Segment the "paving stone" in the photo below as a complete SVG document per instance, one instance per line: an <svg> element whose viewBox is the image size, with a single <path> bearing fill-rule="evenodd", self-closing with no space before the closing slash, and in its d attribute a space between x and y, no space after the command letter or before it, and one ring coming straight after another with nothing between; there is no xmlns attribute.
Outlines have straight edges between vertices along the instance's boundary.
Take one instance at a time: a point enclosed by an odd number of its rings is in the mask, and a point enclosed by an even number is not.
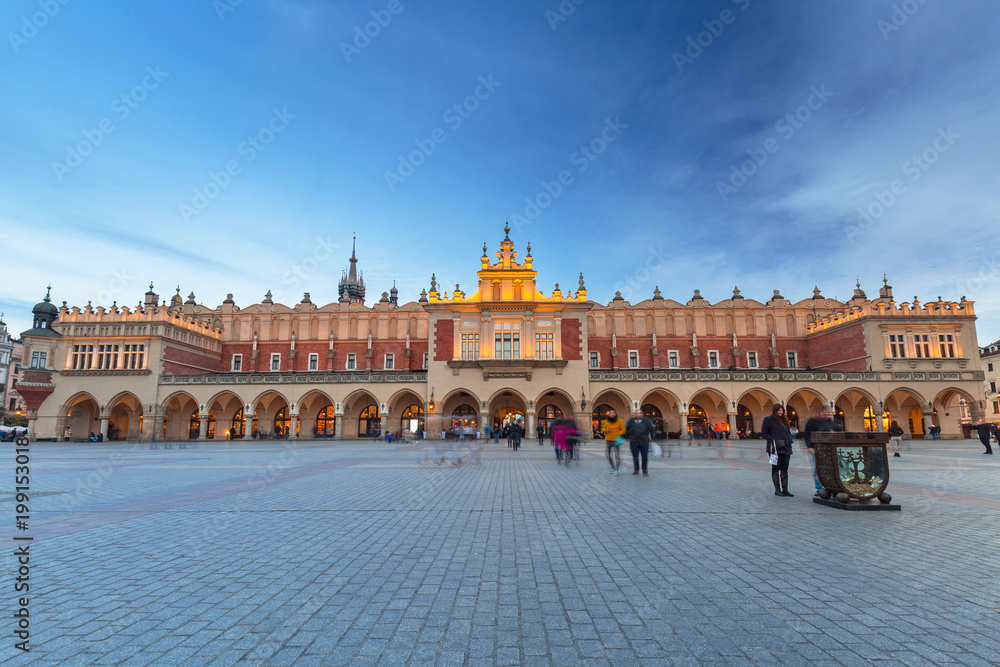
<svg viewBox="0 0 1000 667"><path fill-rule="evenodd" d="M32 452L50 495L33 499L38 607L33 609L33 652L27 657L0 646L0 660L29 664L629 664L957 664L994 665L1000 642L983 610L999 607L997 587L969 583L996 581L995 567L982 557L982 535L995 535L1000 498L994 482L1000 463L983 462L971 441L915 442L903 461L893 463L890 491L903 506L902 513L847 513L813 504L804 457L792 457L794 499L767 495L768 473L757 457L759 442L683 449L684 458L653 459L650 478L608 477L597 445L587 445L579 468L555 466L548 452L487 444L474 465L441 468L420 464L420 448L367 443L295 443L205 443L196 450L124 450L113 480L69 512L57 501L106 460L111 447L37 443ZM298 460L285 477L252 485L288 446Z"/></svg>

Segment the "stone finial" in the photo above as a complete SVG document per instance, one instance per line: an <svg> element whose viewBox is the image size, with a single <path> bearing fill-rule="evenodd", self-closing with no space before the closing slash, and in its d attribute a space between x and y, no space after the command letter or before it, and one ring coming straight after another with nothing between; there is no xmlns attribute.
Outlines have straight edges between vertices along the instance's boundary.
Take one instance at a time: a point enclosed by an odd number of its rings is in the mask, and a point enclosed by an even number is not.
<svg viewBox="0 0 1000 667"><path fill-rule="evenodd" d="M226 298L223 303L228 305L232 305L235 303L233 298L233 294L228 292Z"/></svg>
<svg viewBox="0 0 1000 667"><path fill-rule="evenodd" d="M813 297L811 297L815 300L823 299L824 297L822 295L820 290L817 285L816 287L815 285L813 292Z"/></svg>
<svg viewBox="0 0 1000 667"><path fill-rule="evenodd" d="M657 301L662 300L663 298L660 290L658 286L658 285L654 287L654 293L653 299Z"/></svg>
<svg viewBox="0 0 1000 667"><path fill-rule="evenodd" d="M743 298L739 289L738 286L734 286L732 297L732 299L741 299Z"/></svg>
<svg viewBox="0 0 1000 667"><path fill-rule="evenodd" d="M531 257L531 246L530 239L527 244L526 250L527 252L526 257Z"/></svg>
<svg viewBox="0 0 1000 667"><path fill-rule="evenodd" d="M484 239L483 252L483 257L488 257L488 249L486 241Z"/></svg>
<svg viewBox="0 0 1000 667"><path fill-rule="evenodd" d="M510 227L509 225L509 221L505 221L505 225L504 229L505 233L505 241L510 241L509 236Z"/></svg>
<svg viewBox="0 0 1000 667"><path fill-rule="evenodd" d="M695 289L693 295L692 300L703 300L703 298L701 294L700 293L700 289Z"/></svg>
<svg viewBox="0 0 1000 667"><path fill-rule="evenodd" d="M436 273L432 273L431 281L430 286L431 287L430 291L433 292L437 291Z"/></svg>
<svg viewBox="0 0 1000 667"><path fill-rule="evenodd" d="M269 304L273 303L272 298L272 291L268 290L262 302L263 303Z"/></svg>
<svg viewBox="0 0 1000 667"><path fill-rule="evenodd" d="M428 297L426 289L422 289L420 296L418 300L421 303L427 303L428 301Z"/></svg>
<svg viewBox="0 0 1000 667"><path fill-rule="evenodd" d="M304 292L302 303L311 303L310 292Z"/></svg>
<svg viewBox="0 0 1000 667"><path fill-rule="evenodd" d="M580 272L579 277L578 283L580 291L581 290L585 290L584 277L582 272Z"/></svg>
<svg viewBox="0 0 1000 667"><path fill-rule="evenodd" d="M775 289L773 292L772 300L775 301L784 299L785 298L781 295L780 290Z"/></svg>

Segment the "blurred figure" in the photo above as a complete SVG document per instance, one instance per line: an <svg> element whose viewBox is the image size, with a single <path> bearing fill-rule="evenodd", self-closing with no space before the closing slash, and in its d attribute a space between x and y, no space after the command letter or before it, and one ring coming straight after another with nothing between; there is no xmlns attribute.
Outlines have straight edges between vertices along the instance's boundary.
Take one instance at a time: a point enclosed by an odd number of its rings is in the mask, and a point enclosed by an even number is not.
<svg viewBox="0 0 1000 667"><path fill-rule="evenodd" d="M515 420L510 427L510 437L513 449L516 451L520 449L522 437L524 432L520 421Z"/></svg>
<svg viewBox="0 0 1000 667"><path fill-rule="evenodd" d="M976 425L977 434L982 444L985 446L986 450L984 454L992 455L993 453L990 441L990 425L983 420L979 420Z"/></svg>
<svg viewBox="0 0 1000 667"><path fill-rule="evenodd" d="M647 464L648 460L649 444L655 433L655 428L650 420L644 416L641 411L635 410L626 426L625 435L629 440L634 467L633 475L638 475L640 471L640 455L641 457L641 469L643 476L648 476Z"/></svg>
<svg viewBox="0 0 1000 667"><path fill-rule="evenodd" d="M624 443L625 425L623 421L619 419L616 411L612 409L607 412L607 417L601 424L600 431L605 440L606 446L606 454L608 462L611 468L610 474L615 475L619 474L621 463L620 446Z"/></svg>
<svg viewBox="0 0 1000 667"><path fill-rule="evenodd" d="M894 419L890 424L888 431L890 438L890 445L894 452L893 457L901 457L900 450L902 438L904 431Z"/></svg>
<svg viewBox="0 0 1000 667"><path fill-rule="evenodd" d="M804 438L808 454L810 458L810 466L812 469L816 496L824 488L819 479L816 464L815 449L812 442L812 434L816 432L824 432L841 431L840 427L834 418L834 414L830 408L824 404L820 409L819 415L815 417L811 417L807 422L804 429Z"/></svg>

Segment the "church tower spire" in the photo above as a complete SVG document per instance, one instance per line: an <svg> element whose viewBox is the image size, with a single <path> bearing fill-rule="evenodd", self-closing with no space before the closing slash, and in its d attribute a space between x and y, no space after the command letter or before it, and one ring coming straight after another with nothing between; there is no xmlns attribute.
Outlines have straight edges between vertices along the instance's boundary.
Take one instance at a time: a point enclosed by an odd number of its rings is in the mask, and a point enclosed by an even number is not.
<svg viewBox="0 0 1000 667"><path fill-rule="evenodd" d="M350 302L364 304L365 288L363 277L359 277L357 265L358 261L356 255L356 233L352 241L352 254L349 260L350 266L346 276L341 278L338 288L338 293L341 300L346 300Z"/></svg>

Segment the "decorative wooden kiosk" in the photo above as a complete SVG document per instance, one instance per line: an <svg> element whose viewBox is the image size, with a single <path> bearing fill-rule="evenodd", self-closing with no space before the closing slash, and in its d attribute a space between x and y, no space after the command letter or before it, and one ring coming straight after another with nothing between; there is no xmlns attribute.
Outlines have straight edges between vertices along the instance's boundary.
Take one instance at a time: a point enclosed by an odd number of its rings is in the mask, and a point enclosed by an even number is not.
<svg viewBox="0 0 1000 667"><path fill-rule="evenodd" d="M888 456L886 446L890 436L886 433L852 432L818 432L812 434L812 441L815 452L818 477L824 488L813 500L817 503L845 510L901 510L900 505L891 503L892 497L885 491L889 480ZM877 499L877 503L871 501Z"/></svg>

